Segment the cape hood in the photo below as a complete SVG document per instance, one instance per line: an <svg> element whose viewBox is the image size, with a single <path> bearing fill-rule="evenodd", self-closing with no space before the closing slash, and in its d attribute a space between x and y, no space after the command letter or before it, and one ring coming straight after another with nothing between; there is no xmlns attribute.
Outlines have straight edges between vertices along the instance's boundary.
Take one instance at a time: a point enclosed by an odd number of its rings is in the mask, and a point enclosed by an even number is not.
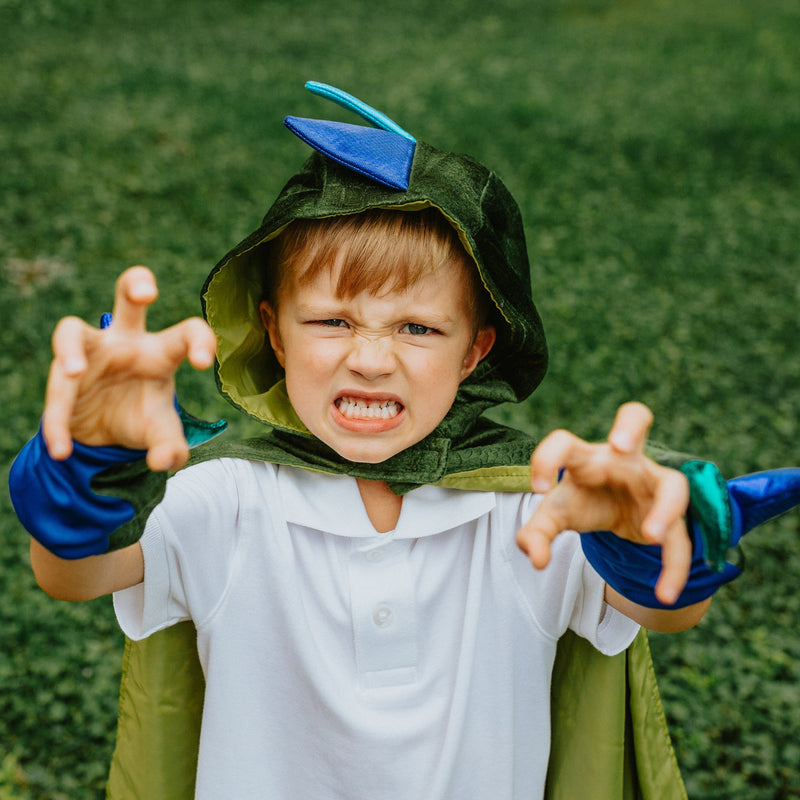
<svg viewBox="0 0 800 800"><path fill-rule="evenodd" d="M215 379L223 396L246 414L274 428L281 442L291 441L290 448L312 449L328 462L336 462L336 455L312 437L295 413L286 396L282 370L273 353L259 314L264 271L269 268L263 246L297 218L314 219L359 213L370 209L395 209L411 212L431 207L438 209L455 229L498 310L497 341L489 355L462 384L450 412L420 449L447 441L446 450L476 443L472 435L479 432L479 446L485 445L487 431L498 427L479 417L490 406L525 399L541 382L547 367L547 349L541 320L532 298L529 263L520 212L514 199L497 175L467 155L445 152L416 140L374 109L331 87L315 84L318 95L320 86L342 104L380 125L381 129L288 117L285 124L316 149L303 166L285 185L258 228L223 257L207 277L202 292L203 313L219 339ZM513 463L525 462L533 446L529 439L519 453L509 454ZM502 441L527 439L502 429ZM438 480L434 473L421 474L419 483ZM383 479L378 465L372 465L369 474ZM489 458L492 465L505 461L497 454ZM339 469L353 475L362 469ZM443 471L452 473L454 464Z"/></svg>

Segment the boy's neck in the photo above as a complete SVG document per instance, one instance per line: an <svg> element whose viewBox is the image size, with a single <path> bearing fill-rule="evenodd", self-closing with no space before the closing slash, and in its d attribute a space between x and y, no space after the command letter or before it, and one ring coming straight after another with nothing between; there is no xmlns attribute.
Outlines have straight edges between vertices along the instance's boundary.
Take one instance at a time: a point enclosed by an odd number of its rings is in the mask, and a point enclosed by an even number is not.
<svg viewBox="0 0 800 800"><path fill-rule="evenodd" d="M399 518L402 505L402 497L395 494L384 481L370 480L358 478L356 482L368 516L373 526L378 533L385 533L395 529Z"/></svg>

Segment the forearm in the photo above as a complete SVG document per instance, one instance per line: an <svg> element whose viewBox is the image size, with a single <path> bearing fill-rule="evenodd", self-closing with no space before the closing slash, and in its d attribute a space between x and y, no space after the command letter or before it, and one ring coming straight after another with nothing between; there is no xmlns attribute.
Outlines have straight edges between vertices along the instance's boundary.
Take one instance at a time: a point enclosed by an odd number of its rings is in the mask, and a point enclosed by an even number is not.
<svg viewBox="0 0 800 800"><path fill-rule="evenodd" d="M100 555L77 559L61 559L35 540L31 539L30 552L32 569L39 585L47 594L56 599L71 601L85 601L138 584L144 579L144 562L141 547L136 543L125 548Z"/></svg>
<svg viewBox="0 0 800 800"><path fill-rule="evenodd" d="M605 598L608 605L614 608L649 630L664 633L675 633L690 629L699 623L710 606L711 601L710 597L697 603L677 609L659 608L652 608L640 605L624 597L606 583L605 592Z"/></svg>

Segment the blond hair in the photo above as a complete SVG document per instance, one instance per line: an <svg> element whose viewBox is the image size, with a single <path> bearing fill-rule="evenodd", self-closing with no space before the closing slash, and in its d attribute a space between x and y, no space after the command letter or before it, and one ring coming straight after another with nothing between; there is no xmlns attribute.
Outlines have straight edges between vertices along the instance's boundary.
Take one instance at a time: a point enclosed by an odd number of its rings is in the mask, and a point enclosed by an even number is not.
<svg viewBox="0 0 800 800"><path fill-rule="evenodd" d="M405 290L444 265L449 265L465 278L470 311L474 314L476 329L485 324L492 302L482 284L477 267L461 243L456 231L437 209L430 208L420 211L375 209L355 214L317 219L296 219L269 244L270 267L265 277L265 299L277 310L280 294L291 274L301 287L309 285L324 271L338 269L336 297L349 300L364 291L373 294Z"/></svg>

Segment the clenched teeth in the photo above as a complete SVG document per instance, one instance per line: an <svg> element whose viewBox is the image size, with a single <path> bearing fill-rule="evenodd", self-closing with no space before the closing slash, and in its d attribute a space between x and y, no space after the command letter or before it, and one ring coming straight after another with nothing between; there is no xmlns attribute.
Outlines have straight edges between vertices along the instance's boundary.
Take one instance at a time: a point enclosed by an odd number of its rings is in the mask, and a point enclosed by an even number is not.
<svg viewBox="0 0 800 800"><path fill-rule="evenodd" d="M351 419L374 419L378 418L389 419L397 416L402 408L400 404L392 400L373 402L362 399L343 397L336 400L336 406L343 415Z"/></svg>

